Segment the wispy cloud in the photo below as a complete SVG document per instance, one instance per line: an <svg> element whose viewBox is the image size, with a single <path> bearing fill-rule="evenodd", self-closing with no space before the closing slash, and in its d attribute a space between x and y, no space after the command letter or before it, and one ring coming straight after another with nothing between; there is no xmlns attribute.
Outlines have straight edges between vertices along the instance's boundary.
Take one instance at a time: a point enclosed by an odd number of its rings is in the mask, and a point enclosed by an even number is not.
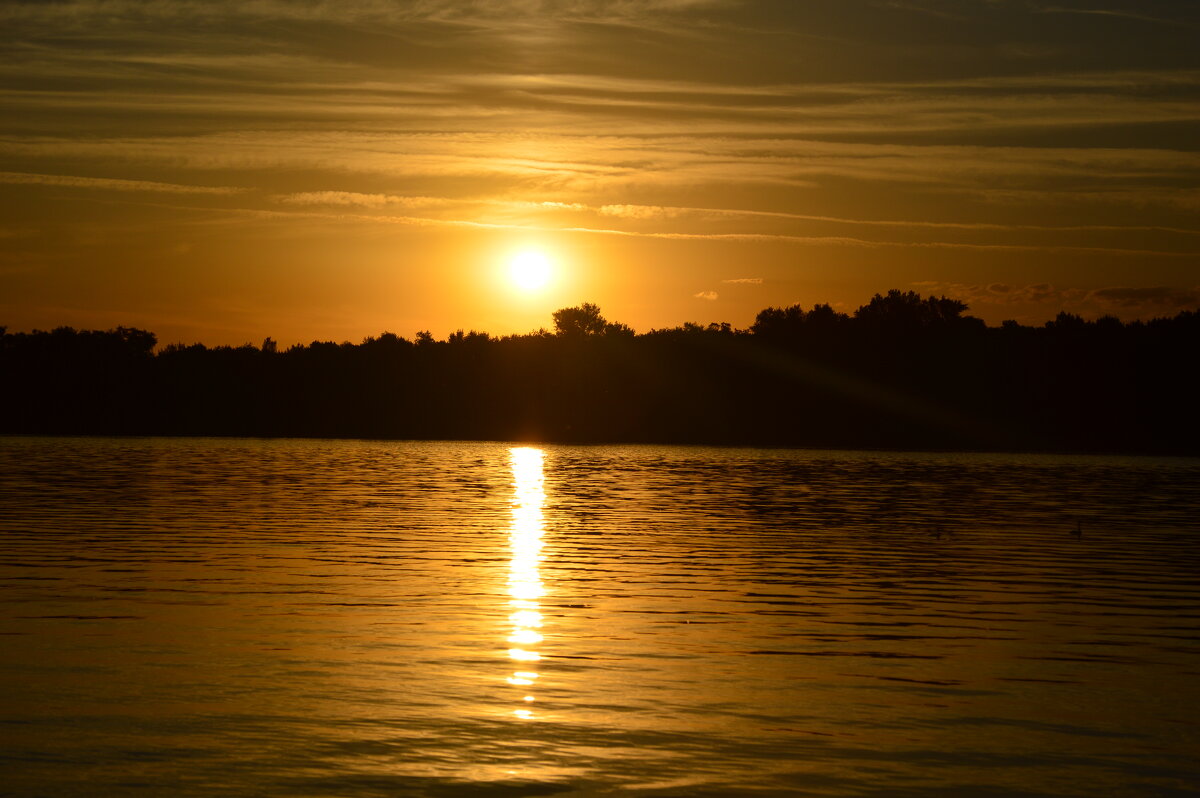
<svg viewBox="0 0 1200 798"><path fill-rule="evenodd" d="M1094 315L1110 312L1142 318L1154 315L1173 314L1185 310L1200 310L1200 285L1182 286L1115 286L1092 288L1076 286L1062 286L1044 282L1027 284L994 283L978 284L932 281L921 281L911 284L920 290L946 295L966 302L973 307L1004 306L1044 306L1051 314L1063 309Z"/></svg>
<svg viewBox="0 0 1200 798"><path fill-rule="evenodd" d="M42 20L50 18L87 19L95 17L111 19L156 19L242 17L328 21L400 21L416 19L488 19L511 20L515 17L543 18L549 9L546 0L413 0L400 4L387 0L356 0L350 3L315 0L301 3L284 0L259 0L249 3L232 0L176 0L170 3L146 3L135 0L66 0L50 4L6 4L0 18L16 19L31 18ZM728 0L561 0L552 4L555 11L569 17L623 19L730 4Z"/></svg>
<svg viewBox="0 0 1200 798"><path fill-rule="evenodd" d="M693 295L694 298L709 301L717 300L719 296L717 292L709 290L699 292Z"/></svg>
<svg viewBox="0 0 1200 798"><path fill-rule="evenodd" d="M690 215L703 216L754 217L824 223L851 226L978 231L997 231L1089 232L1108 231L1130 232L1143 231L1171 232L1186 235L1200 235L1200 228L1187 228L1158 225L1112 224L1024 224L985 222L960 222L923 219L870 219L734 208L622 205L618 206L603 206L597 209L602 214L632 219L678 218ZM1031 199L1025 195L1007 195L1000 192L987 192L988 197L997 200L1010 199L1014 202ZM1108 197L1110 201L1118 199L1129 200L1127 192L1123 197ZM1200 204L1200 194L1193 201ZM582 210L587 207L577 205L576 209Z"/></svg>
<svg viewBox="0 0 1200 798"><path fill-rule="evenodd" d="M945 295L965 301L970 305L985 304L1013 305L1018 304L1043 304L1063 306L1079 301L1087 297L1089 290L1075 287L1062 287L1046 282L1017 285L999 282L984 284L977 284L937 281L918 281L911 285L925 291Z"/></svg>
<svg viewBox="0 0 1200 798"><path fill-rule="evenodd" d="M1064 14L1106 17L1188 28L1197 28L1195 24L1182 20L1166 18L1117 9L1083 8L1071 8L1059 6L1045 6L1037 9L1037 13L1048 14Z"/></svg>
<svg viewBox="0 0 1200 798"><path fill-rule="evenodd" d="M900 0L885 0L877 5L899 11L915 13L943 19L958 20L964 20L967 18L962 14L949 12L936 4L912 2L904 2Z"/></svg>
<svg viewBox="0 0 1200 798"><path fill-rule="evenodd" d="M734 278L732 279L725 279L720 282L730 284L761 285L763 282L763 278Z"/></svg>
<svg viewBox="0 0 1200 798"><path fill-rule="evenodd" d="M60 186L78 188L118 191L190 194L231 195L246 190L233 187L184 185L151 181L110 178L101 178L16 172L0 172L0 183Z"/></svg>
<svg viewBox="0 0 1200 798"><path fill-rule="evenodd" d="M672 218L688 212L690 209L656 206L623 204L601 205L597 210L604 215L622 218L635 219L645 219Z"/></svg>
<svg viewBox="0 0 1200 798"><path fill-rule="evenodd" d="M381 208L391 206L399 206L409 208L417 208L444 205L449 201L441 198L418 196L404 196L381 194L371 194L343 191L315 191L313 192L302 192L279 196L279 201L287 204L310 205L357 206L371 208Z"/></svg>
<svg viewBox="0 0 1200 798"><path fill-rule="evenodd" d="M1184 259L1200 259L1200 250L1152 250L1116 246L971 242L940 240L909 241L852 237L753 232L708 233L671 230L633 230L613 228L562 225L536 222L424 216L277 210L262 208L208 208L152 203L158 206L267 220L318 219L365 224L423 227L451 227L561 234L578 234L656 240L729 242L774 242L813 247L913 250L939 250L990 253L1072 253L1118 257ZM758 278L739 278L744 283Z"/></svg>
<svg viewBox="0 0 1200 798"><path fill-rule="evenodd" d="M1200 250L1156 250L1131 247L1075 245L1003 243L974 243L936 240L918 241L883 240L840 236L811 236L765 233L717 233L655 232L583 227L556 228L526 225L525 229L672 240L729 241L775 241L812 246L908 249L953 250L982 252L1073 253L1130 257L1195 259L1200 257Z"/></svg>
<svg viewBox="0 0 1200 798"><path fill-rule="evenodd" d="M1097 289L1091 292L1090 296L1100 301L1118 308L1140 310L1148 308L1178 310L1192 309L1200 311L1200 285L1188 287L1163 286L1143 287L1114 287Z"/></svg>

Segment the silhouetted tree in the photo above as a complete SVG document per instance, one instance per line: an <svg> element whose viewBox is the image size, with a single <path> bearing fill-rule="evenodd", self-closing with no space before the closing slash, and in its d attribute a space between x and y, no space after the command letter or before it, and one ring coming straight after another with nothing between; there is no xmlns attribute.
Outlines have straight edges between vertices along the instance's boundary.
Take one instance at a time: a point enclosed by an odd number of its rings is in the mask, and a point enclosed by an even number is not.
<svg viewBox="0 0 1200 798"><path fill-rule="evenodd" d="M597 305L590 303L584 303L576 307L558 309L553 314L556 334L562 337L578 337L603 334L608 324L601 314L600 309Z"/></svg>
<svg viewBox="0 0 1200 798"><path fill-rule="evenodd" d="M933 297L923 298L915 291L902 292L894 288L885 295L875 294L867 305L860 307L854 314L855 320L868 324L895 329L907 329L924 328L947 325L959 321L967 307L966 303L944 297Z"/></svg>
<svg viewBox="0 0 1200 798"><path fill-rule="evenodd" d="M816 304L811 311L805 312L799 304L786 308L767 308L759 313L751 330L754 334L774 339L793 338L801 336L824 336L842 327L849 319L848 315L837 312L829 304Z"/></svg>
<svg viewBox="0 0 1200 798"><path fill-rule="evenodd" d="M1074 332L1081 331L1086 327L1086 323L1082 317L1076 314L1069 313L1065 311L1061 311L1057 315L1054 320L1048 321L1044 324L1047 329L1063 332Z"/></svg>

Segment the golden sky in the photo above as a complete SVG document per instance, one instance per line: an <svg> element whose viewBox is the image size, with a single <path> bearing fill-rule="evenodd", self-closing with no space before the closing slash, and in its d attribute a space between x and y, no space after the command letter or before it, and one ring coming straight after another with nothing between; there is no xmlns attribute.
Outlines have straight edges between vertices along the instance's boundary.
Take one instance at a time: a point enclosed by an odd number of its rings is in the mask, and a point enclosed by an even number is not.
<svg viewBox="0 0 1200 798"><path fill-rule="evenodd" d="M764 306L828 302L848 312L890 287L960 297L991 324L1009 318L1038 324L1064 308L1085 315L1154 316L1200 306L1200 5L1191 0L433 0L285 1L279 0L0 2L0 322L11 329L134 325L155 331L163 342L353 341L388 330L407 337L428 328L439 338L460 327L504 335L550 325L553 309L588 301L637 330L722 320L744 328ZM510 258L523 250L539 250L554 266L546 289L520 293L503 276Z"/></svg>

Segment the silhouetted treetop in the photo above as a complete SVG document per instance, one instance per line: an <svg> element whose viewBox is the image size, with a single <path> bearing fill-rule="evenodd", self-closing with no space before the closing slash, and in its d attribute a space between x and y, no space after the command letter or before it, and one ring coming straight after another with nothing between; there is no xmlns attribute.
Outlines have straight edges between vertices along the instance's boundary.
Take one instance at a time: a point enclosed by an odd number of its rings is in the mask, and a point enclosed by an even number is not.
<svg viewBox="0 0 1200 798"><path fill-rule="evenodd" d="M1058 313L1054 320L1046 322L1045 327L1052 330L1069 332L1072 331L1080 331L1086 328L1088 324L1081 316L1063 311Z"/></svg>
<svg viewBox="0 0 1200 798"><path fill-rule="evenodd" d="M915 291L903 292L893 288L885 295L876 294L868 303L857 310L854 315L856 321L891 328L924 328L948 325L964 320L962 314L969 306L964 302L944 297L923 297Z"/></svg>
<svg viewBox="0 0 1200 798"><path fill-rule="evenodd" d="M447 343L458 345L466 344L471 345L475 345L486 344L492 340L487 333L472 330L468 332L459 329L447 337Z"/></svg>
<svg viewBox="0 0 1200 798"><path fill-rule="evenodd" d="M633 330L625 324L608 322L602 315L599 307L591 303L584 303L579 306L559 309L552 314L557 335L566 338L576 338L600 335L633 335Z"/></svg>
<svg viewBox="0 0 1200 798"><path fill-rule="evenodd" d="M597 305L590 303L584 303L577 307L563 308L553 313L556 334L565 337L572 337L601 334L607 323L601 314L600 309Z"/></svg>
<svg viewBox="0 0 1200 798"><path fill-rule="evenodd" d="M805 312L799 304L786 308L768 308L759 312L751 329L754 334L777 338L808 333L826 333L842 327L851 318L845 314L837 312L829 304L815 304L811 311Z"/></svg>

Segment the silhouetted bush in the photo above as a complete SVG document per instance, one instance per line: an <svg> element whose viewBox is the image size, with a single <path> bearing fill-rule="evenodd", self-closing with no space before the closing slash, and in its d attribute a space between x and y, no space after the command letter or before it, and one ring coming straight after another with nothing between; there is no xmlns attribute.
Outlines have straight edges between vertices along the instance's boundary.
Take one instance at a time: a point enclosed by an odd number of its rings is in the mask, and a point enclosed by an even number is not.
<svg viewBox="0 0 1200 798"><path fill-rule="evenodd" d="M608 321L592 303L554 313L555 334L542 331L498 339L481 332L459 330L440 342L424 330L412 342L389 331L355 344L316 341L281 351L270 337L259 348L171 344L154 354L155 335L136 329L10 333L0 326L0 432L61 433L312 436L613 442L620 441L850 447L1174 452L1200 453L1200 425L1196 420L1193 363L1200 340L1200 313L1126 324L1110 316L1091 322L1065 312L1039 329L1009 321L989 329L959 301L892 290L848 315L824 305L764 309L747 331L726 324L688 325L636 335L625 325Z"/></svg>

